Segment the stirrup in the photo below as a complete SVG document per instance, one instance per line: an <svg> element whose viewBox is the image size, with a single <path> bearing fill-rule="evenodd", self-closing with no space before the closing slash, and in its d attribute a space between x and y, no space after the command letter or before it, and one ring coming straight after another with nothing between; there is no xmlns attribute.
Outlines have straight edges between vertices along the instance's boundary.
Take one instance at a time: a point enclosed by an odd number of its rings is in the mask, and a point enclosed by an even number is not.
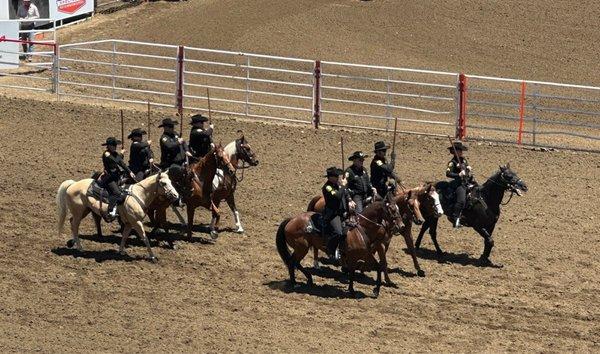
<svg viewBox="0 0 600 354"><path fill-rule="evenodd" d="M453 227L456 229L462 227L461 223L460 222L460 217L458 218L456 218L453 223Z"/></svg>

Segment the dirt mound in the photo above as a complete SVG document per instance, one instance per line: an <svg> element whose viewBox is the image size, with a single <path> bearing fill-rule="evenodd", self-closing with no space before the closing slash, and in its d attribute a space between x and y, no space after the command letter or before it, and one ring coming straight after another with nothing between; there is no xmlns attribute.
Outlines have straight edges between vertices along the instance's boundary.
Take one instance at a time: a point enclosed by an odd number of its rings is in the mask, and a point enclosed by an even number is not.
<svg viewBox="0 0 600 354"><path fill-rule="evenodd" d="M311 196L318 192L324 167L338 163L339 132L245 122L216 117L216 140L226 142L235 138L235 129L242 128L259 154L260 166L247 172L238 192L238 204L247 233L244 237L225 231L215 245L178 241L175 252L152 242L160 261L157 266L140 259L146 255L143 244L134 238L128 247L133 260L118 258L116 236L96 237L91 219L82 225L84 253L78 254L64 247L68 236L56 235L54 197L57 187L64 179L88 177L90 171L100 168L101 144L108 135L118 135L119 123L117 109L0 98L3 111L0 129L1 166L0 221L0 350L5 351L250 351L355 351L361 347L379 351L449 350L474 351L545 351L550 350L595 351L600 350L598 254L598 224L600 156L580 153L554 153L472 144L469 156L480 181L508 160L530 187L530 192L503 208L492 259L505 264L503 269L478 268L471 264L482 250L482 240L469 230L452 231L444 220L438 238L448 254L446 264L434 261L431 243L427 237L419 259L427 277L414 277L412 264L400 240L393 240L389 259L398 288L384 288L379 299L346 300L344 276L333 266L317 274L315 287L288 293L284 286L287 272L276 252L273 236L281 219L302 211ZM403 135L399 143L399 172L409 186L442 177L447 159L446 141ZM390 139L390 135L345 133L348 151L359 149L370 151L374 140ZM126 111L126 130L146 122L145 112ZM370 295L374 274L367 273L356 286L357 290ZM198 214L197 223L208 222L208 211ZM232 217L225 211L224 226L232 226ZM157 141L158 129L152 129L153 141ZM206 235L197 230L195 241Z"/></svg>
<svg viewBox="0 0 600 354"><path fill-rule="evenodd" d="M102 15L87 24L74 27L61 37L61 41L83 41L111 37L209 48L226 49L316 59L421 68L552 81L600 84L597 76L600 47L592 44L600 42L597 20L600 16L600 3L593 0L580 1L576 5L571 1L517 1L449 0L432 2L379 0L367 2L352 0L294 0L270 1L198 0L194 1L148 3L103 19Z"/></svg>

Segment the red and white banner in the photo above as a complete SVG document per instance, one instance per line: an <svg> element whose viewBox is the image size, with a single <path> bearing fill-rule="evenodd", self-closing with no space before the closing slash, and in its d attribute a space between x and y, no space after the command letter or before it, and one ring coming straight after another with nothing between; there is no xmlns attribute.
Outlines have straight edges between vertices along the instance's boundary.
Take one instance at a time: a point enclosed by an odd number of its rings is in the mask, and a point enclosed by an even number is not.
<svg viewBox="0 0 600 354"><path fill-rule="evenodd" d="M50 17L56 20L60 20L85 14L90 13L94 11L94 0L50 0Z"/></svg>

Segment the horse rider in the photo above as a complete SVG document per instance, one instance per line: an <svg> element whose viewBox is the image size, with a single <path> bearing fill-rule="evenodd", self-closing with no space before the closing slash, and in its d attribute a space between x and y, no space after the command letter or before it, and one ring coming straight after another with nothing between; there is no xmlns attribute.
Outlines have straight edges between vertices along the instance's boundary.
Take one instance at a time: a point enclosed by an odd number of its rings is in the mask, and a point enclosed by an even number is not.
<svg viewBox="0 0 600 354"><path fill-rule="evenodd" d="M106 150L102 156L102 160L104 168L104 172L101 178L101 183L108 193L108 213L105 217L106 221L111 222L117 217L117 206L123 203L125 196L118 183L123 172L127 172L131 178L135 178L135 175L124 162L122 152L116 152L117 146L122 142L113 137L109 137L102 146L106 146Z"/></svg>
<svg viewBox="0 0 600 354"><path fill-rule="evenodd" d="M458 228L461 226L460 221L460 217L465 206L467 189L469 183L473 182L472 169L465 157L463 156L463 152L468 150L468 147L460 141L455 141L448 149L453 156L453 157L448 164L446 171L446 176L454 180L450 182L451 187L455 190L456 200L451 218L454 228Z"/></svg>
<svg viewBox="0 0 600 354"><path fill-rule="evenodd" d="M346 187L347 182L344 177L340 182L339 176L343 174L342 170L336 167L331 167L326 170L327 181L322 187L322 193L325 200L325 205L323 213L324 234L327 236L327 252L329 256L335 259L339 259L338 247L343 238L342 217L343 219L347 205L351 210L355 207L354 203L351 199L347 192Z"/></svg>
<svg viewBox="0 0 600 354"><path fill-rule="evenodd" d="M374 143L374 153L375 155L370 165L371 181L372 186L375 188L379 196L383 197L387 194L388 188L388 179L391 178L399 180L393 170L393 166L386 161L386 153L389 146L382 141Z"/></svg>
<svg viewBox="0 0 600 354"><path fill-rule="evenodd" d="M185 181L186 178L183 166L186 161L186 155L190 154L186 150L185 145L185 141L176 133L174 128L178 123L178 122L166 117L158 127L163 129L163 133L160 138L161 158L160 168L164 170L168 169L170 178L172 179L178 191L186 197L190 195L190 191L188 185Z"/></svg>
<svg viewBox="0 0 600 354"><path fill-rule="evenodd" d="M214 125L210 124L206 129L206 123L209 119L201 114L197 114L191 117L191 122L192 128L190 132L189 149L193 157L199 159L205 156L209 152L212 147L212 137Z"/></svg>
<svg viewBox="0 0 600 354"><path fill-rule="evenodd" d="M143 135L148 134L144 130L137 128L131 131L127 138L133 140L130 147L129 166L130 169L136 176L135 180L139 182L150 175L154 161L153 157L153 153L150 147L151 141L143 142Z"/></svg>
<svg viewBox="0 0 600 354"><path fill-rule="evenodd" d="M352 161L352 165L346 169L344 177L347 181L347 188L350 195L355 204L355 209L356 213L362 213L363 210L368 198L373 197L377 194L377 190L372 185L367 171L364 167L364 159L369 156L360 151L355 151L347 160Z"/></svg>

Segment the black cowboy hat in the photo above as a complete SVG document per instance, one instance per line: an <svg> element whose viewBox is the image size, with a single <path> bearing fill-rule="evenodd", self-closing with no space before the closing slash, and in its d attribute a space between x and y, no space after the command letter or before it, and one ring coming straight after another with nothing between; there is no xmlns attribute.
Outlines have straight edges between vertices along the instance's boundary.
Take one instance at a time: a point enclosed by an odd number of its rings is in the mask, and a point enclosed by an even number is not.
<svg viewBox="0 0 600 354"><path fill-rule="evenodd" d="M111 137L107 138L105 143L101 144L103 146L116 146L122 143L121 141L116 139L115 137Z"/></svg>
<svg viewBox="0 0 600 354"><path fill-rule="evenodd" d="M165 118L164 120L163 118L161 125L157 126L160 128L161 127L172 127L175 125L179 124L178 122L173 120L170 118Z"/></svg>
<svg viewBox="0 0 600 354"><path fill-rule="evenodd" d="M454 143L453 141L453 146L447 148L452 153L455 151L453 150L460 151L466 151L468 150L468 146L464 145L462 141L455 141Z"/></svg>
<svg viewBox="0 0 600 354"><path fill-rule="evenodd" d="M200 114L196 114L191 117L191 121L190 124L202 123L207 121L210 120L206 117Z"/></svg>
<svg viewBox="0 0 600 354"><path fill-rule="evenodd" d="M128 139L132 139L134 137L140 137L148 133L146 131L141 129L142 128L136 128L131 131L131 132L127 137Z"/></svg>
<svg viewBox="0 0 600 354"><path fill-rule="evenodd" d="M343 174L343 170L340 169L336 167L328 167L326 171L326 176L324 177L337 177Z"/></svg>
<svg viewBox="0 0 600 354"><path fill-rule="evenodd" d="M358 158L359 159L364 159L369 156L367 155L366 155L361 151L356 151L347 159L350 161L352 161Z"/></svg>
<svg viewBox="0 0 600 354"><path fill-rule="evenodd" d="M374 144L374 152L380 151L384 151L388 149L389 149L390 146L385 144L383 141L379 141Z"/></svg>

